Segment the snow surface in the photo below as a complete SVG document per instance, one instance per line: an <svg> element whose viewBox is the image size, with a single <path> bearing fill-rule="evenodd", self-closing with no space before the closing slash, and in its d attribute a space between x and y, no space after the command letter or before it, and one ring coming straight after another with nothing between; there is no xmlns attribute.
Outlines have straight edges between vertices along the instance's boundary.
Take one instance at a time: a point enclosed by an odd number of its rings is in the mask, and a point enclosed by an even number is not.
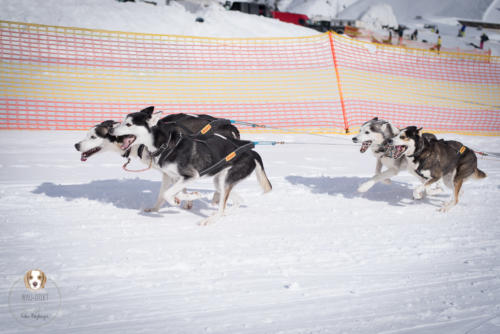
<svg viewBox="0 0 500 334"><path fill-rule="evenodd" d="M418 15L425 17L457 17L480 20L487 9L493 0L405 0L359 0L341 12L341 17L348 18L356 18L359 14L364 12L370 7L377 4L386 4L391 6L398 20L403 21L414 19Z"/></svg>
<svg viewBox="0 0 500 334"><path fill-rule="evenodd" d="M303 135L242 135L246 138L350 144L346 145L291 145L257 147L274 188L263 196L254 175L235 188L246 204L214 225L203 227L196 223L216 210L208 203L213 190L209 179L192 184L188 189L201 191L206 197L196 202L192 211L166 206L157 214L147 214L140 210L153 204L161 176L155 171L133 174L121 170L123 159L110 153L92 157L83 164L72 145L84 137L84 132L2 131L0 144L0 252L0 290L3 296L0 305L1 333L27 333L29 328L22 327L11 317L6 304L7 291L28 269L40 268L58 285L62 296L62 307L59 317L49 325L36 329L37 333L343 333L500 333L500 234L499 213L500 161L479 160L479 167L489 174L485 180L466 182L460 204L445 215L436 211L449 193L417 201L410 199L416 180L406 172L394 178L391 185L379 184L364 194L356 193L357 186L372 176L375 162L370 153L360 154L358 145L351 145L348 137L337 136L331 141ZM498 151L500 137L464 137L447 135L475 148Z"/></svg>
<svg viewBox="0 0 500 334"><path fill-rule="evenodd" d="M378 4L372 6L367 9L367 11L360 16L359 19L363 24L363 27L370 30L377 30L382 29L383 26L398 27L398 23L390 5L384 4Z"/></svg>
<svg viewBox="0 0 500 334"><path fill-rule="evenodd" d="M197 36L226 37L290 37L316 35L317 31L307 28L282 22L278 20L255 15L250 15L234 11L228 11L215 2L210 6L192 6L192 2L180 1L172 1L167 7L162 0L158 6L137 2L120 3L114 0L0 0L0 19L6 20L53 25L135 32ZM204 19L203 23L194 22L198 16ZM198 7L198 11L192 11Z"/></svg>

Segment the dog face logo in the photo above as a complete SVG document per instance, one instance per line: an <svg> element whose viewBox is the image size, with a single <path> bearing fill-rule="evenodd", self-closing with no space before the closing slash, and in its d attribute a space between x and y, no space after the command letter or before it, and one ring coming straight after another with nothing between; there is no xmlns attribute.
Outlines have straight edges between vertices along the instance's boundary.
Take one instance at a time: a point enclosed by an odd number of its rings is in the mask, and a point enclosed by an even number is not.
<svg viewBox="0 0 500 334"><path fill-rule="evenodd" d="M26 288L30 290L37 291L43 289L45 286L47 278L43 271L42 271L38 269L34 270L31 270L26 273L24 277L24 280Z"/></svg>

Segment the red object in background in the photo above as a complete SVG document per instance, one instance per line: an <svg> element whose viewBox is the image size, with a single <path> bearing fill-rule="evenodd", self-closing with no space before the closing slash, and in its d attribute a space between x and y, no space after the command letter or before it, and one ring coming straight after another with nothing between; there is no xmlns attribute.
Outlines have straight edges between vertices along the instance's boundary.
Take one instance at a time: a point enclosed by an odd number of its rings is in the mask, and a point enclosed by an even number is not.
<svg viewBox="0 0 500 334"><path fill-rule="evenodd" d="M309 18L306 15L293 13L286 12L272 11L272 17L279 20L284 22L291 23L299 25L304 26Z"/></svg>

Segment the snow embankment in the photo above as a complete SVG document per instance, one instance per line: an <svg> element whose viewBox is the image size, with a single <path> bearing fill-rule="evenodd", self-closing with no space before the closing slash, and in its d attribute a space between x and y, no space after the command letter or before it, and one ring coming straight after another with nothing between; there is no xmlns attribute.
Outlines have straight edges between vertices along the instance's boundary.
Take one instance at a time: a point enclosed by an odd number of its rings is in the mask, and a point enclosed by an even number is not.
<svg viewBox="0 0 500 334"><path fill-rule="evenodd" d="M41 24L134 32L179 35L220 37L289 37L313 35L318 31L307 28L282 22L274 19L227 10L215 2L209 5L202 5L198 11L192 11L192 6L183 6L182 2L172 2L168 6L161 2L156 6L140 2L134 3L120 3L115 0L67 0L63 1L55 0L38 1L26 0L0 0L0 20L16 21ZM203 17L204 23L196 22L196 17Z"/></svg>
<svg viewBox="0 0 500 334"><path fill-rule="evenodd" d="M395 16L391 6L386 4L379 4L371 7L365 12L359 18L364 28L371 30L377 30L382 29L383 26L396 27L398 26L398 22Z"/></svg>
<svg viewBox="0 0 500 334"><path fill-rule="evenodd" d="M371 6L382 4L386 4L391 6L399 22L413 19L417 16L426 17L456 17L474 19L481 19L493 0L442 0L438 1L432 0L421 0L417 1L413 0L359 0L341 12L340 17L350 19L358 17L360 13L366 12Z"/></svg>

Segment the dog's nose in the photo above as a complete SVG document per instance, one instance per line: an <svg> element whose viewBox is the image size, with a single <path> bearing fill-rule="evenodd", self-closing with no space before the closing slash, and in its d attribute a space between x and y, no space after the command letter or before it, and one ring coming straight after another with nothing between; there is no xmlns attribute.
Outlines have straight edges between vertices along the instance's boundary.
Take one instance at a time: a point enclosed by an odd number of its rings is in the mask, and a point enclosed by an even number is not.
<svg viewBox="0 0 500 334"><path fill-rule="evenodd" d="M352 140L355 144L356 143L358 142L358 139L355 137L353 137Z"/></svg>
<svg viewBox="0 0 500 334"><path fill-rule="evenodd" d="M393 140L392 139L388 139L387 142L387 144L392 145L393 144Z"/></svg>
<svg viewBox="0 0 500 334"><path fill-rule="evenodd" d="M39 284L36 282L37 281L33 282L33 286L35 287Z"/></svg>
<svg viewBox="0 0 500 334"><path fill-rule="evenodd" d="M74 145L77 151L81 150L80 149L80 143L77 143Z"/></svg>

